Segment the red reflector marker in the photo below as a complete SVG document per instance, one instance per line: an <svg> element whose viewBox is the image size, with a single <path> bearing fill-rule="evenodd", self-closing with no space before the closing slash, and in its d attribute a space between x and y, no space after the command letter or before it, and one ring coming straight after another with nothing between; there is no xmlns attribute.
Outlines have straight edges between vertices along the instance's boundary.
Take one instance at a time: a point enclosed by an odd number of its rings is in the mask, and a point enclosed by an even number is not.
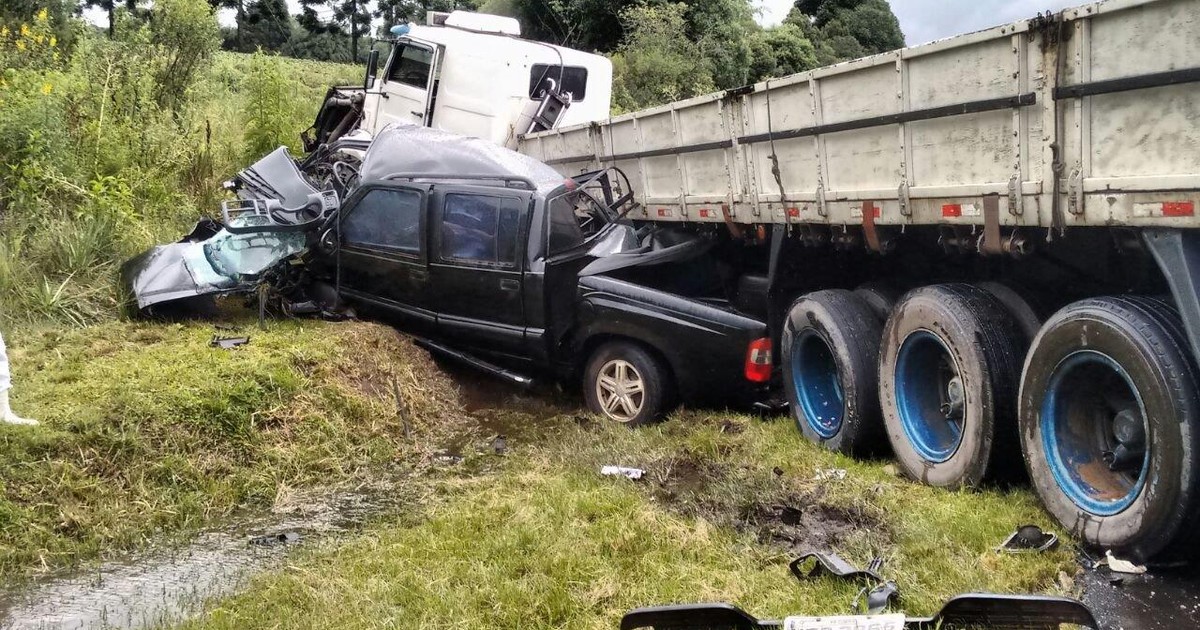
<svg viewBox="0 0 1200 630"><path fill-rule="evenodd" d="M961 204L947 204L942 206L942 216L946 218L954 218L962 216L962 208Z"/></svg>
<svg viewBox="0 0 1200 630"><path fill-rule="evenodd" d="M1187 217L1194 216L1194 203L1189 201L1184 202L1164 202L1162 205L1162 216L1167 217Z"/></svg>
<svg viewBox="0 0 1200 630"><path fill-rule="evenodd" d="M760 338L751 342L748 347L745 363L745 378L751 382L762 383L770 380L772 371L772 346L770 338Z"/></svg>

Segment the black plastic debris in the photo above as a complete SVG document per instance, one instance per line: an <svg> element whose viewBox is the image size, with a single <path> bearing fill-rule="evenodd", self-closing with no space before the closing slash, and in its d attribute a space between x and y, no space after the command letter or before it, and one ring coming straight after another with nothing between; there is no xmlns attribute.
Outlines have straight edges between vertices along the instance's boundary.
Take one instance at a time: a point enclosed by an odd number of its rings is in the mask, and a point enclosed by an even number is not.
<svg viewBox="0 0 1200 630"><path fill-rule="evenodd" d="M287 531L254 537L249 540L249 545L266 547L300 543L302 537L299 533L292 531Z"/></svg>
<svg viewBox="0 0 1200 630"><path fill-rule="evenodd" d="M1002 543L998 550L1009 553L1041 553L1052 549L1058 545L1058 538L1056 534L1044 531L1036 525L1025 525L1018 528Z"/></svg>
<svg viewBox="0 0 1200 630"><path fill-rule="evenodd" d="M225 349L231 349L250 343L250 337L224 337L216 334L210 342L210 347Z"/></svg>
<svg viewBox="0 0 1200 630"><path fill-rule="evenodd" d="M806 581L826 575L849 581L866 583L852 602L852 609L858 614L877 614L885 610L894 600L898 600L900 596L898 585L894 581L885 580L879 573L883 563L881 558L875 557L865 569L855 567L837 555L813 552L801 556L789 564L789 568L794 576L801 581Z"/></svg>

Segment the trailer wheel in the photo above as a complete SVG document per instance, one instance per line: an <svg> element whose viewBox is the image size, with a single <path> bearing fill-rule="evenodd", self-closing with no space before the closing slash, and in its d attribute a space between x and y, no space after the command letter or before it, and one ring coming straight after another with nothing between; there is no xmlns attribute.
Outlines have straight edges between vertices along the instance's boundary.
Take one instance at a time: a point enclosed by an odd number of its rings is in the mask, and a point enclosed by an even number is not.
<svg viewBox="0 0 1200 630"><path fill-rule="evenodd" d="M789 310L782 337L782 358L785 388L797 427L808 439L835 451L850 453L867 453L877 449L883 441L877 393L877 364L883 324L867 303L849 290L826 290L809 294L796 301Z"/></svg>
<svg viewBox="0 0 1200 630"><path fill-rule="evenodd" d="M1041 328L1043 319L1031 303L1017 291L1007 285L997 282L980 282L977 286L986 291L998 300L1008 311L1013 317L1025 336L1026 344L1031 343Z"/></svg>
<svg viewBox="0 0 1200 630"><path fill-rule="evenodd" d="M886 322L895 304L901 296L901 292L887 284L875 282L870 282L859 286L854 290L854 294L867 303L878 318L880 322Z"/></svg>
<svg viewBox="0 0 1200 630"><path fill-rule="evenodd" d="M880 361L880 398L886 429L900 467L913 478L938 487L975 487L1017 461L1017 440L1014 417L1023 336L1003 305L984 290L963 283L922 287L906 294L885 324Z"/></svg>
<svg viewBox="0 0 1200 630"><path fill-rule="evenodd" d="M669 372L662 362L634 342L616 341L601 345L592 355L585 370L583 387L587 405L592 412L631 427L646 425L658 420L670 405L674 389Z"/></svg>
<svg viewBox="0 0 1200 630"><path fill-rule="evenodd" d="M1038 335L1026 361L1021 385L1019 420L1027 467L1033 484L1047 508L1062 524L1089 543L1115 549L1143 561L1172 552L1179 559L1194 554L1197 477L1200 471L1194 422L1200 421L1200 395L1181 320L1172 305L1149 298L1111 297L1085 300L1071 304L1053 316Z"/></svg>

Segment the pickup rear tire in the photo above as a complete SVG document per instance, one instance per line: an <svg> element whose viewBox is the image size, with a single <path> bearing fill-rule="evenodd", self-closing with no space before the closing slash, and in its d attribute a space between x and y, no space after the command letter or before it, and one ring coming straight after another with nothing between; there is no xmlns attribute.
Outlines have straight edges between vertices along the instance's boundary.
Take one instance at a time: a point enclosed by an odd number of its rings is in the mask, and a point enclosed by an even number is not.
<svg viewBox="0 0 1200 630"><path fill-rule="evenodd" d="M1050 513L1089 544L1114 549L1141 562L1158 558L1170 562L1195 556L1195 518L1200 505L1200 442L1195 427L1200 418L1200 391L1181 319L1172 305L1149 297L1107 297L1074 302L1052 316L1039 333L1026 360L1020 394L1019 422L1027 467L1032 483Z"/></svg>
<svg viewBox="0 0 1200 630"><path fill-rule="evenodd" d="M782 335L782 358L784 387L797 427L806 438L831 450L853 454L871 454L884 442L877 390L878 376L877 368L882 324L871 305L853 292L842 290L824 290L809 294L796 301L789 311Z"/></svg>
<svg viewBox="0 0 1200 630"><path fill-rule="evenodd" d="M661 360L636 343L625 341L612 341L599 346L589 359L584 372L583 388L586 402L592 412L614 421L632 427L647 425L656 421L670 408L674 398L674 384L668 369Z"/></svg>
<svg viewBox="0 0 1200 630"><path fill-rule="evenodd" d="M909 292L895 308L884 329L880 360L880 396L885 426L900 468L910 477L937 487L974 487L1019 465L1015 413L1020 362L1024 356L1023 336L1005 307L985 290L964 284L926 286Z"/></svg>

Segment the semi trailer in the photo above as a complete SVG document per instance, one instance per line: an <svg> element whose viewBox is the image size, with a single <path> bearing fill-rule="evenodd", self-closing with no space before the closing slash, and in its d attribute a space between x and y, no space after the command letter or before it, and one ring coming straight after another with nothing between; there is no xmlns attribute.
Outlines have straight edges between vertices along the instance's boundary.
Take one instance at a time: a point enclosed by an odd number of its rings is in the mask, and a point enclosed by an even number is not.
<svg viewBox="0 0 1200 630"><path fill-rule="evenodd" d="M637 205L626 216L649 229L686 229L711 241L728 303L768 322L782 389L800 432L827 448L854 454L892 453L904 473L925 484L958 489L1027 476L1052 516L1084 541L1144 560L1170 563L1192 557L1200 530L1200 387L1196 368L1200 358L1200 64L1200 3L1195 0L1110 0L616 117L574 105L568 69L577 63L574 82L610 79L604 60L580 56L522 61L520 104L494 113L509 122L489 125L487 136L551 165L566 177L608 168L624 174ZM402 27L383 75L375 78L372 62L357 110L331 98L316 125L317 138L329 143L351 128L368 136L383 123L378 112L412 41L439 39L434 29ZM438 114L452 75L436 68L498 36L518 41L515 32L487 33L488 18L459 18L441 26L469 32L436 44L423 115L412 122L477 135ZM471 88L505 92L504 77ZM608 90L588 82L588 97Z"/></svg>
<svg viewBox="0 0 1200 630"><path fill-rule="evenodd" d="M628 175L640 208L631 216L651 224L685 224L722 242L733 302L760 305L775 339L782 387L800 432L828 448L851 453L891 452L906 475L927 484L956 488L1027 475L1051 514L1084 541L1149 560L1175 561L1193 554L1200 526L1197 364L1200 354L1200 51L1200 3L1193 0L1112 0L617 117L524 135L518 149L567 173L614 166Z"/></svg>

